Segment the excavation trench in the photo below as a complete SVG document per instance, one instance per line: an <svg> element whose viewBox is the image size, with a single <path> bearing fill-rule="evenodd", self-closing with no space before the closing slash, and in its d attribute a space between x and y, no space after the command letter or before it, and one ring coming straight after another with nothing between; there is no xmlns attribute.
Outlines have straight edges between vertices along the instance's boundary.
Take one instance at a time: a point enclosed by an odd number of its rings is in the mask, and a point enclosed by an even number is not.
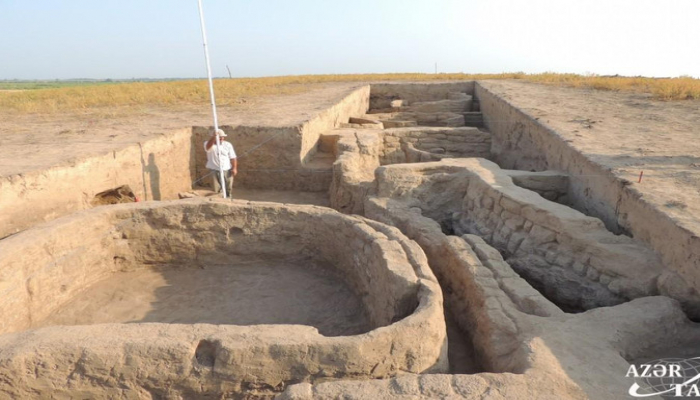
<svg viewBox="0 0 700 400"><path fill-rule="evenodd" d="M574 250L570 247L558 248L556 233L518 253L520 246L534 224L501 207L501 180L519 195L525 194L526 200L547 209L552 202L568 203L568 175L554 172L501 171L498 166L485 160L491 157L491 135L480 126L465 127L467 116L472 117L474 104L466 93L458 94L450 91L471 89L445 86L442 93L427 94L419 85L385 85L371 95L372 110L361 119L355 119L321 138L321 147L336 157L330 199L332 207L347 213L359 213L398 227L410 238L417 241L425 252L446 296L446 310L450 336L454 344L450 356L452 371L518 370L518 355L504 361L489 351L489 334L478 327L481 311L472 309L476 300L463 293L473 278L455 266L505 269L515 276L515 271L546 297L529 305L518 305L524 312L545 315L561 313L560 308L572 313L598 307L619 304L627 300L611 291L606 285L571 271L571 262L564 265L536 263L541 260L557 261L557 257L542 252L566 253ZM501 251L500 260L481 259L474 252L468 260L458 254L476 246L488 253L490 245ZM552 215L553 223L567 225L569 215ZM475 234L486 240L478 243L460 238L466 234ZM522 281L523 291L535 298L534 289ZM482 205L481 194L490 194L492 198ZM557 204L559 212L566 214L567 207ZM513 352L519 346L512 342L509 346ZM478 194L477 207L472 198ZM416 219L427 218L422 222L411 222ZM438 222L434 228L429 221ZM512 209L523 207L517 203Z"/></svg>
<svg viewBox="0 0 700 400"><path fill-rule="evenodd" d="M163 397L173 391L192 397L224 392L233 396L270 396L300 382L317 383L341 379L372 380L408 374L507 372L523 376L532 366L532 342L524 343L522 317L566 319L573 313L619 305L637 307L631 300L661 294L680 300L689 316L698 316L698 293L667 264L669 252L620 234L636 230L596 193L601 188L570 171L574 167L548 153L543 129L510 109L474 81L445 84L381 84L360 88L301 127L223 126L241 158L234 199L330 206L343 213L368 217L346 216L323 207L279 205L200 198L176 202L103 206L0 241L0 288L7 317L0 322L3 366L44 365L40 349L60 347L66 368L91 372L81 381L65 383L66 370L39 382L27 380L17 368L16 397L39 393L71 394L74 387L97 391L90 382L114 382L115 390L126 382ZM58 198L54 209L38 209L34 219L5 218L0 238L17 232L42 219L102 204L208 196L203 141L212 132L210 127L196 127L93 160L110 179L81 176L81 200ZM677 347L630 350L627 361L639 361L657 354L680 354ZM121 351L126 348L146 371L134 372ZM32 186L31 176L16 185ZM129 186L128 195L120 195L122 184ZM31 208L31 193L22 204ZM113 365L111 372L94 366ZM173 371L160 371L165 362Z"/></svg>
<svg viewBox="0 0 700 400"><path fill-rule="evenodd" d="M345 216L327 208L220 200L195 199L181 202L130 204L101 207L56 221L40 231L29 230L0 242L0 263L3 267L2 303L7 316L0 322L3 344L0 361L10 375L17 360L40 364L59 353L35 351L39 348L56 348L71 361L61 364L66 368L83 368L92 371L101 361L113 366L92 376L100 381L125 380L160 394L174 385L185 393L205 394L223 387L233 393L245 393L248 387L275 392L289 384L348 377L369 379L392 376L400 372L448 372L446 331L440 289L416 247L389 227L360 217ZM40 381L24 381L14 387L19 398L25 390L37 393L69 391L61 367ZM129 369L132 363L142 363L148 374ZM199 367L214 368L217 374L202 374ZM165 371L156 370L164 361L171 366ZM101 390L85 381L85 390ZM50 253L39 250L50 242ZM95 357L84 360L79 354L91 354ZM25 331L34 339L24 340ZM251 375L251 365L259 366Z"/></svg>
<svg viewBox="0 0 700 400"><path fill-rule="evenodd" d="M382 167L377 172L377 197L391 199L439 223L443 234L461 236L467 234L478 235L499 252L515 271L549 299L568 312L579 312L599 307L616 305L637 297L655 295L668 289L657 284L664 273L659 257L640 243L624 236L617 236L606 230L600 221L583 215L565 206L545 199L537 193L513 184L509 171L502 170L494 163L481 159L452 159L439 162L415 164L399 164Z"/></svg>
<svg viewBox="0 0 700 400"><path fill-rule="evenodd" d="M663 294L679 299L691 317L695 316L700 297L674 270L665 265L663 257L646 243L630 237L628 229L619 226L611 229L606 218L599 219L588 215L601 216L601 207L590 207L590 198L596 196L593 187L582 188L582 176L547 169L557 158L546 152L544 130L537 127L536 121L526 121L478 85L474 87L436 86L429 89L420 85L373 85L370 104L372 108L363 120L357 120L329 134L337 157L331 189L331 205L342 212L365 214L367 196L392 198L438 222L444 235L476 234L498 250L515 271L549 299L568 312L581 312L599 307L616 305L635 298ZM483 111L484 124L496 130L492 134L479 126L463 127L481 107L482 95L488 105ZM513 147L513 140L526 137L529 131L532 141L521 140L522 152ZM515 169L502 169L490 159ZM384 125L384 130L372 123L371 118ZM407 126L393 127L402 120Z"/></svg>

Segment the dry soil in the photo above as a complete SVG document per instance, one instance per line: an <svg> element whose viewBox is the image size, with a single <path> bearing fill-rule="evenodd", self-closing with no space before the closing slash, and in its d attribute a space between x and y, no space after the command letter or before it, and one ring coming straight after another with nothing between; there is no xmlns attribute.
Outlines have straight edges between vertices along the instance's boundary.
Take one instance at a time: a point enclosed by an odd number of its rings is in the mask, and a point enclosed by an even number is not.
<svg viewBox="0 0 700 400"><path fill-rule="evenodd" d="M700 100L664 101L652 100L649 95L623 92L616 92L548 86L518 81L482 81L485 86L517 107L539 119L540 122L552 128L589 158L609 168L618 176L635 183L635 187L643 193L645 199L663 209L682 225L695 232L700 232ZM642 171L642 182L638 183Z"/></svg>
<svg viewBox="0 0 700 400"><path fill-rule="evenodd" d="M43 114L24 114L0 109L0 176L8 176L68 163L74 160L105 153L139 142L145 141L171 130L194 126L212 126L211 108L207 105L195 106L153 107L135 108L123 107ZM272 126L289 126L298 125L338 102L360 84L346 84L311 84L308 91L298 94L275 96L262 96L237 105L218 108L219 125Z"/></svg>
<svg viewBox="0 0 700 400"><path fill-rule="evenodd" d="M147 268L135 271L118 272L88 288L37 326L70 325L88 325L104 323L123 323L152 322L186 324L198 323L240 325L279 324L301 324L315 327L326 336L353 335L370 330L361 303L344 282L327 269L312 265L308 260L247 259L237 260L230 265L215 265L202 267L178 266Z"/></svg>

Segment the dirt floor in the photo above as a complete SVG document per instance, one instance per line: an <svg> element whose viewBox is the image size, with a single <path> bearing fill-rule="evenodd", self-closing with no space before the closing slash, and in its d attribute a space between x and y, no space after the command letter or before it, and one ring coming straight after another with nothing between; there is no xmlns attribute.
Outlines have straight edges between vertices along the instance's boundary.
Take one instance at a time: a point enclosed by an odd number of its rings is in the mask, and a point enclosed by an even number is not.
<svg viewBox="0 0 700 400"><path fill-rule="evenodd" d="M212 126L211 108L207 105L197 106L182 106L167 108L115 108L47 114L20 114L0 109L0 176L8 176L35 170L40 170L98 154L103 154L132 144L150 139L170 130L196 126ZM309 85L311 90L299 94L276 96L262 96L238 105L218 108L219 125L273 126L289 126L299 124L335 104L354 88L362 85L355 83Z"/></svg>
<svg viewBox="0 0 700 400"><path fill-rule="evenodd" d="M473 374L483 372L483 369L477 364L475 351L466 334L459 327L457 322L452 314L453 311L445 307L445 320L447 329L448 341L448 354L450 373L455 374Z"/></svg>
<svg viewBox="0 0 700 400"><path fill-rule="evenodd" d="M539 119L543 123L555 130L590 159L609 167L618 176L635 183L646 199L662 208L682 225L695 232L700 232L700 100L666 101L651 100L649 95L556 87L516 81L483 81L485 86L517 107ZM637 184L641 170L644 171L641 184Z"/></svg>
<svg viewBox="0 0 700 400"><path fill-rule="evenodd" d="M241 188L234 188L232 195L233 199L253 201L259 201L274 202L288 204L305 204L330 207L329 197L326 192L308 192L286 191L262 190L256 190Z"/></svg>
<svg viewBox="0 0 700 400"><path fill-rule="evenodd" d="M303 260L248 259L236 261L233 265L198 267L163 267L126 272L118 272L90 287L36 326L73 325L87 325L105 323L153 322L191 324L197 323L240 325L275 324L300 324L316 327L323 335L332 336L359 334L369 330L368 322L358 298L341 279L327 269L312 265Z"/></svg>

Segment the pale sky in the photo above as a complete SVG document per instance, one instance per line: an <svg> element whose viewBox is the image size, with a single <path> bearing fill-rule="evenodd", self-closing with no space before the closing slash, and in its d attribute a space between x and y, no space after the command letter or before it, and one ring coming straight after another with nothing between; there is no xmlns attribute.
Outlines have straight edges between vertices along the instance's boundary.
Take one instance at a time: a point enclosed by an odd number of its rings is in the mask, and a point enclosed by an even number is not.
<svg viewBox="0 0 700 400"><path fill-rule="evenodd" d="M312 74L411 72L433 73L437 62L439 72L492 73L505 72L564 72L656 76L700 75L700 0L354 0L350 1L308 0L203 0L214 76L227 76L227 64L235 77ZM0 0L0 79L141 78L206 77L196 0Z"/></svg>

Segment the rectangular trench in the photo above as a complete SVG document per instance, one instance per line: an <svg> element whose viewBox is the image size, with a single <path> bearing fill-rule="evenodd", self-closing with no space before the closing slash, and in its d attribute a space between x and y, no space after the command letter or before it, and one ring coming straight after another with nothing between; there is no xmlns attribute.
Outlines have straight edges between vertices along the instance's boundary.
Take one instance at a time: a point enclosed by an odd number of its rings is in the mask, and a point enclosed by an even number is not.
<svg viewBox="0 0 700 400"><path fill-rule="evenodd" d="M492 135L492 157L502 168L534 171L555 170L569 174L568 200L573 208L587 215L599 218L612 233L626 234L648 245L659 254L665 267L679 274L696 293L700 287L700 236L684 227L661 209L647 202L639 191L629 182L617 177L610 168L596 163L566 141L558 133L512 103L489 90L486 83L476 82L475 95L479 100L485 123Z"/></svg>
<svg viewBox="0 0 700 400"><path fill-rule="evenodd" d="M139 201L178 199L178 193L192 190L194 182L206 175L203 143L212 128L195 126L173 130L152 139L132 144L120 149L62 164L47 169L0 177L0 240L43 222L93 207L92 201L97 193L128 185ZM253 189L293 190L311 192L323 192L329 189L332 172L330 168L317 170L306 166L306 162L315 153L320 134L347 120L349 116L363 113L369 108L369 84L353 90L337 103L320 111L298 126L279 127L263 126L223 126L229 133L243 164L237 186Z"/></svg>

